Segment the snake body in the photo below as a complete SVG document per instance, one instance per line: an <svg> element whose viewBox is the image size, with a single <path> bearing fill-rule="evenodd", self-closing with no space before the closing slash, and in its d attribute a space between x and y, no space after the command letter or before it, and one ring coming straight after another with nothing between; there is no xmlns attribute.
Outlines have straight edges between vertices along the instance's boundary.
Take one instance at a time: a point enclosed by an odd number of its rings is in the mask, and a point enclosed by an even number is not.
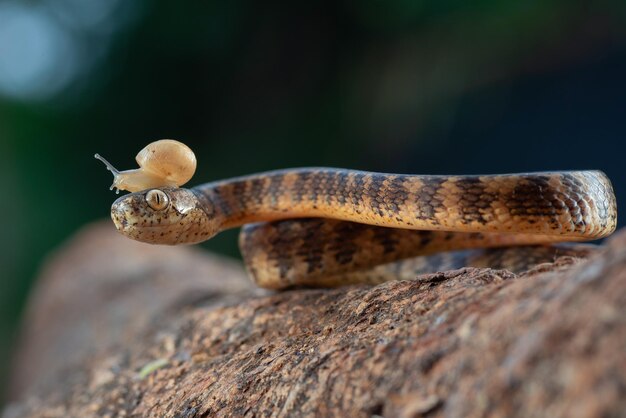
<svg viewBox="0 0 626 418"><path fill-rule="evenodd" d="M259 285L270 288L282 288L301 284L332 286L362 281L372 282L371 270L377 265L425 254L462 249L591 240L605 237L614 231L617 222L616 203L612 187L606 175L599 171L582 171L473 176L430 176L389 174L325 168L303 168L268 172L205 184L192 188L161 188L168 201L166 206L157 210L146 204L146 191L128 194L115 201L110 213L119 231L134 239L155 244L181 244L201 242L223 230L244 225L240 238L240 247L250 274Z"/></svg>

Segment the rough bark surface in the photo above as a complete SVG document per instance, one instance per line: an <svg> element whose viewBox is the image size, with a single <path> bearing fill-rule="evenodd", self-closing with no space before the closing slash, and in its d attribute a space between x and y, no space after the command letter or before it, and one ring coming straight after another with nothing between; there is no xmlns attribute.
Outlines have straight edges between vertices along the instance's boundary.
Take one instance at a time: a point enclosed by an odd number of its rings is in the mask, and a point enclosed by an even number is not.
<svg viewBox="0 0 626 418"><path fill-rule="evenodd" d="M153 247L135 243L115 234L109 224L95 224L80 233L47 263L31 301L15 362L10 397L15 401L4 410L3 417L130 416L179 417L237 416L390 416L408 417L515 416L612 417L626 416L626 231L609 240L604 251L588 260L563 258L518 276L506 271L470 268L423 276L413 281L398 281L375 286L354 286L331 290L296 290L274 294L253 289L238 264L207 255L197 249Z"/></svg>

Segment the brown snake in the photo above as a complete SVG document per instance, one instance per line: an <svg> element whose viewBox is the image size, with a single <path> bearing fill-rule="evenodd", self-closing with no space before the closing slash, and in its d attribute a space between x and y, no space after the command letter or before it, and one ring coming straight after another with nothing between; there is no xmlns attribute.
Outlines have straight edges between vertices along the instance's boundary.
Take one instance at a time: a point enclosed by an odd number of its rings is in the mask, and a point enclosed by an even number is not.
<svg viewBox="0 0 626 418"><path fill-rule="evenodd" d="M226 229L244 225L240 237L240 247L249 272L258 285L268 288L284 288L296 285L333 286L359 282L378 282L398 275L403 268L401 263L385 271L374 266L421 255L462 249L591 240L608 236L616 227L616 201L610 181L601 171L583 171L474 176L432 176L385 174L326 168L302 168L263 173L204 184L193 188L157 188L122 196L112 205L111 216L118 230L132 239L155 244L189 244L203 241ZM499 258L511 256L501 252Z"/></svg>

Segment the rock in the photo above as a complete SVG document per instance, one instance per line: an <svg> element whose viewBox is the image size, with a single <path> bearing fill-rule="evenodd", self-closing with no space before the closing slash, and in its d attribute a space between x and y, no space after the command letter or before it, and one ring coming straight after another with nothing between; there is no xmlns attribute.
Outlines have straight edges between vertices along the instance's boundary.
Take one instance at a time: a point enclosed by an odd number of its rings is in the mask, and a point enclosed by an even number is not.
<svg viewBox="0 0 626 418"><path fill-rule="evenodd" d="M362 285L329 290L300 289L275 294L254 289L239 265L188 247L154 247L136 243L115 234L110 224L99 224L85 229L49 261L31 301L11 383L13 403L4 410L4 418L22 417L109 416L200 417L217 416L470 416L563 416L584 417L626 415L626 231L615 236L600 253L587 260L562 259L520 275L503 270L468 268L421 276L415 280L390 282L373 287Z"/></svg>
<svg viewBox="0 0 626 418"><path fill-rule="evenodd" d="M28 305L19 349L16 353L13 379L10 385L9 398L19 398L28 387L56 385L59 371L95 353L101 353L105 347L128 347L140 334L172 319L176 319L176 312L199 306L222 304L249 297L258 291L253 289L238 262L212 256L197 248L153 246L126 239L117 233L108 220L90 226L79 232L69 243L58 250L44 267Z"/></svg>

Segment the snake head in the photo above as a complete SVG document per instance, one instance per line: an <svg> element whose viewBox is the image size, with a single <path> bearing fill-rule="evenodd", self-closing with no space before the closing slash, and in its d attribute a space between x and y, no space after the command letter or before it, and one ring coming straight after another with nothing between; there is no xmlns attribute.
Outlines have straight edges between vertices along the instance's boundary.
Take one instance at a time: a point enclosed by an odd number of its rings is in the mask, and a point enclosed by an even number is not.
<svg viewBox="0 0 626 418"><path fill-rule="evenodd" d="M172 245L184 243L196 243L207 240L219 232L221 224L212 210L213 206L207 198L201 194L188 189L178 188L155 188L125 195L117 199L111 207L111 217L117 229L123 234L135 240L148 243Z"/></svg>

